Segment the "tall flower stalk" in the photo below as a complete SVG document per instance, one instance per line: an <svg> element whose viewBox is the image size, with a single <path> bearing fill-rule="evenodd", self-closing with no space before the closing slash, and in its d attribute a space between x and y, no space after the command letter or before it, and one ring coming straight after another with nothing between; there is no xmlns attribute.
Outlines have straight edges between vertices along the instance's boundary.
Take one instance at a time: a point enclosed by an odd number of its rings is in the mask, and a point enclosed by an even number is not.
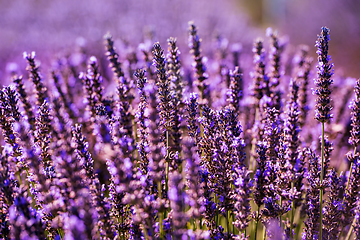
<svg viewBox="0 0 360 240"><path fill-rule="evenodd" d="M168 190L169 162L170 160L170 148L169 144L170 138L170 132L173 126L174 114L174 107L173 96L170 90L170 82L165 69L165 59L164 52L159 43L158 42L154 44L153 57L154 55L154 64L156 68L157 72L157 80L156 84L158 87L158 94L159 102L158 109L160 117L160 125L165 132L166 154L165 158L166 162L165 190L166 194ZM163 237L163 229L161 217L159 221L160 227L160 236ZM161 182L159 182L159 194L161 194ZM165 211L164 215L167 213Z"/></svg>
<svg viewBox="0 0 360 240"><path fill-rule="evenodd" d="M194 60L193 64L196 75L196 81L194 82L197 87L199 91L199 96L200 106L204 106L207 102L210 106L211 104L209 86L206 80L208 79L208 75L206 72L206 67L204 63L204 59L201 53L201 40L198 35L197 33L197 29L193 22L189 22L189 44L190 52L193 56Z"/></svg>
<svg viewBox="0 0 360 240"><path fill-rule="evenodd" d="M351 129L350 133L351 135L349 139L349 143L353 146L354 146L354 149L352 154L353 158L355 157L357 150L358 145L359 147L360 141L360 124L359 126L360 118L360 79L358 79L354 90L355 92L355 98L351 106L352 111L351 112L352 117L351 118ZM353 160L352 162L351 160L349 180L351 176L351 170L353 166ZM348 181L346 189L347 190L349 185L349 181Z"/></svg>
<svg viewBox="0 0 360 240"><path fill-rule="evenodd" d="M315 46L317 47L318 61L317 69L318 69L317 75L317 79L315 79L316 89L314 90L314 94L317 95L315 110L315 119L321 123L322 130L321 141L321 165L320 188L320 217L319 236L322 240L322 219L323 215L322 210L322 205L324 188L323 184L324 172L324 158L325 136L325 123L329 121L332 116L330 112L332 109L331 102L330 104L331 98L330 97L331 91L330 87L333 82L331 78L333 74L333 65L334 64L330 63L331 58L328 52L328 46L330 38L330 30L326 27L322 27L321 35L318 35L318 39Z"/></svg>

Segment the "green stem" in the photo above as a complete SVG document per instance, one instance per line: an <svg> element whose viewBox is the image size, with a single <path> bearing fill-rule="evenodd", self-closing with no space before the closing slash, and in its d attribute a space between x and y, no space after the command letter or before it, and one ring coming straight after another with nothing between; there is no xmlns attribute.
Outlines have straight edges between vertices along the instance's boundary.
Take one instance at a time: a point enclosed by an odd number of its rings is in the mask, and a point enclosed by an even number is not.
<svg viewBox="0 0 360 240"><path fill-rule="evenodd" d="M260 208L260 206L258 206L257 217L255 228L255 233L254 240L257 240L257 233L259 220Z"/></svg>
<svg viewBox="0 0 360 240"><path fill-rule="evenodd" d="M291 203L291 215L290 230L290 234L293 235L292 232L293 228L293 224L294 220L295 211L294 198ZM292 181L291 185L292 193L293 193L294 184Z"/></svg>
<svg viewBox="0 0 360 240"><path fill-rule="evenodd" d="M350 183L351 174L352 174L353 163L352 161L350 167L349 172L349 176L348 178L346 187L345 192L346 193L348 190ZM355 146L353 153L353 157L355 156L356 152L356 148ZM344 203L345 199L345 194L344 195L342 203Z"/></svg>
<svg viewBox="0 0 360 240"><path fill-rule="evenodd" d="M265 240L267 235L266 231L266 227L264 225L263 232L263 240Z"/></svg>
<svg viewBox="0 0 360 240"><path fill-rule="evenodd" d="M236 229L234 224L235 220L235 215L233 214L231 214L232 222L232 230L233 234L238 234L237 227Z"/></svg>
<svg viewBox="0 0 360 240"><path fill-rule="evenodd" d="M349 240L352 234L353 228L353 227L354 224L356 220L355 217L351 225L347 235L345 239L345 240Z"/></svg>
<svg viewBox="0 0 360 240"><path fill-rule="evenodd" d="M256 143L256 139L253 139L252 142L250 153L249 168L250 172L251 170L255 170L256 166L256 161L254 157L255 155ZM260 110L258 106L257 105L255 115L255 119L254 126L259 119L260 115Z"/></svg>
<svg viewBox="0 0 360 240"><path fill-rule="evenodd" d="M229 212L230 211L226 210L226 220L227 234L229 238L230 236L230 229L229 216Z"/></svg>
<svg viewBox="0 0 360 240"><path fill-rule="evenodd" d="M322 137L321 142L322 140L321 149L321 170L320 183L321 187L320 190L320 211L319 228L319 239L322 239L322 223L323 213L322 209L323 191L323 187L322 187L324 171L324 148L325 128L325 124L326 123L322 122Z"/></svg>
<svg viewBox="0 0 360 240"><path fill-rule="evenodd" d="M164 213L162 212L157 213L159 214L159 229L160 239L163 239L164 235L163 226ZM158 196L161 200L162 198L162 191L161 182L162 181L158 182L158 192L159 196Z"/></svg>
<svg viewBox="0 0 360 240"><path fill-rule="evenodd" d="M145 225L142 224L143 226L144 231L143 231L145 239L145 240L149 240L149 238L147 233L147 229L146 229Z"/></svg>
<svg viewBox="0 0 360 240"><path fill-rule="evenodd" d="M135 119L136 118L132 117L132 121L134 136L135 143L138 143L139 139L138 138L137 129L135 121ZM137 164L137 167L139 167L139 162L138 158L139 158L138 150L139 149L135 148L133 153L133 157Z"/></svg>
<svg viewBox="0 0 360 240"><path fill-rule="evenodd" d="M282 227L282 216L280 213L279 217L280 223L280 230ZM282 207L282 196L280 196L280 207Z"/></svg>
<svg viewBox="0 0 360 240"><path fill-rule="evenodd" d="M216 206L216 213L215 218L216 228L219 226L218 221L219 223L219 218L218 209ZM214 203L217 204L217 197L215 193L214 194Z"/></svg>
<svg viewBox="0 0 360 240"><path fill-rule="evenodd" d="M166 161L166 169L165 186L165 191L167 195L168 189L169 173L169 161ZM168 157L169 159L170 152L169 145L170 147L169 140L169 131L166 131L166 146L167 152L166 159L169 160ZM167 213L166 209L165 212L165 218L167 214Z"/></svg>

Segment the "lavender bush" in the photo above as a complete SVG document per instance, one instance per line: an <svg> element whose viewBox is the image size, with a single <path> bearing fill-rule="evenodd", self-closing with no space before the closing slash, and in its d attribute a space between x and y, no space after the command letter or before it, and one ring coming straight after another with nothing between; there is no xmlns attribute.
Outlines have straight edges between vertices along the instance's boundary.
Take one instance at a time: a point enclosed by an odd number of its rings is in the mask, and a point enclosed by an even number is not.
<svg viewBox="0 0 360 240"><path fill-rule="evenodd" d="M349 112L345 107L351 97L344 96L334 75L329 51L330 29L323 27L316 41L317 72L314 71L309 47L301 46L296 54L285 51L287 43L274 31L267 29L267 39L256 39L253 49L253 65L250 78L245 76L239 47L229 49L226 38L218 37L218 44L209 58L203 54L201 42L195 23L189 22L189 49L185 49L193 59L192 67L182 63L183 56L178 47L176 38L169 38L167 47L147 41L136 46L128 46L126 53L117 50L110 34L104 35L106 61L100 56L88 56L86 61L71 61L72 55L58 59L51 70L51 79L45 79L35 53L24 53L27 73L24 77L13 71L12 83L0 90L0 123L2 131L2 152L0 156L1 239L261 239L358 239L360 234L360 163L357 148L360 142L360 80L347 79L354 85L354 95ZM290 64L283 59L294 58ZM313 82L313 96L309 93Z"/></svg>

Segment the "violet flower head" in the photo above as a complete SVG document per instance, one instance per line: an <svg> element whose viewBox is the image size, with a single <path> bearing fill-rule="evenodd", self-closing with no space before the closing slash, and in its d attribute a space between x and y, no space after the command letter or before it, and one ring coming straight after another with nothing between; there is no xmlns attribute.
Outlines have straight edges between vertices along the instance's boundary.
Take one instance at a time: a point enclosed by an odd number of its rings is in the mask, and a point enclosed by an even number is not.
<svg viewBox="0 0 360 240"><path fill-rule="evenodd" d="M267 108L266 111L266 122L264 132L265 136L265 140L267 143L267 152L266 154L268 158L272 163L274 165L276 164L276 160L278 155L279 147L279 142L281 130L281 126L279 123L279 111L275 108Z"/></svg>
<svg viewBox="0 0 360 240"><path fill-rule="evenodd" d="M350 168L351 173L351 177L349 180L349 185L347 190L345 193L345 197L343 215L344 217L342 222L343 226L350 224L354 216L354 211L356 204L356 202L360 188L360 164L359 155L355 155L353 158L353 166L351 170Z"/></svg>
<svg viewBox="0 0 360 240"><path fill-rule="evenodd" d="M58 93L60 94L59 100L62 100L57 102L62 102L66 111L71 119L75 119L76 118L75 109L74 110L75 104L72 103L69 98L69 93L65 93L62 89L62 85L65 83L62 81L61 82L61 77L54 71L52 71L52 78L53 80ZM20 89L21 91L20 85L18 87L18 93ZM24 97L20 98L23 99L23 98Z"/></svg>
<svg viewBox="0 0 360 240"><path fill-rule="evenodd" d="M306 212L309 218L304 222L305 224L304 233L305 239L313 239L317 237L319 233L320 206L320 188L321 164L318 158L314 152L309 149L307 153L307 158L309 162L309 172L307 176L308 181L310 186L307 190L306 197L306 201L307 207Z"/></svg>
<svg viewBox="0 0 360 240"><path fill-rule="evenodd" d="M5 239L10 239L10 232L9 211L9 207L13 204L16 192L15 193L15 189L17 184L14 178L11 175L14 173L10 170L9 157L7 156L2 156L0 153L0 195L2 211L0 213L0 235Z"/></svg>
<svg viewBox="0 0 360 240"><path fill-rule="evenodd" d="M235 220L233 223L236 228L240 231L245 230L248 225L250 221L249 217L251 212L250 199L251 189L252 185L250 180L249 171L245 167L241 167L236 170L236 177L234 181L235 191L235 202L234 206Z"/></svg>
<svg viewBox="0 0 360 240"><path fill-rule="evenodd" d="M284 50L286 44L280 41L277 31L273 31L270 27L267 30L267 36L271 38L271 43L269 55L271 66L271 72L269 77L271 78L271 84L270 88L273 90L277 89L276 88L279 84L279 78L281 77L282 73L280 67L281 69L281 55Z"/></svg>
<svg viewBox="0 0 360 240"><path fill-rule="evenodd" d="M268 186L268 180L266 176L267 174L266 165L267 161L266 154L268 148L266 144L266 142L258 142L256 151L257 155L257 165L258 167L255 173L254 180L254 202L260 207L264 202L265 195L267 184Z"/></svg>
<svg viewBox="0 0 360 240"><path fill-rule="evenodd" d="M193 93L192 93L188 102L186 108L188 112L188 128L190 137L194 138L195 144L198 144L200 139L200 130L198 124L197 118L198 104L197 100L198 98L197 94Z"/></svg>
<svg viewBox="0 0 360 240"><path fill-rule="evenodd" d="M175 38L170 37L168 40L168 45L167 64L168 74L172 84L175 93L174 96L176 103L176 105L181 103L180 102L182 101L183 93L183 89L184 85L182 81L181 70L180 57L179 59L180 52L179 48L177 46L177 39Z"/></svg>
<svg viewBox="0 0 360 240"><path fill-rule="evenodd" d="M300 136L299 115L300 113L298 109L298 102L297 104L298 97L298 93L299 87L295 81L291 80L290 85L290 100L288 104L287 114L287 118L284 125L285 125L284 131L285 135L285 140L287 149L286 150L287 157L293 168L295 167L299 153L300 140Z"/></svg>
<svg viewBox="0 0 360 240"><path fill-rule="evenodd" d="M33 110L33 108L29 100L29 98L25 90L23 78L22 76L14 76L13 79L14 83L15 81L17 91L19 96L19 98L23 104L24 108L25 111L28 118L28 121L30 125L32 131L35 131L35 116Z"/></svg>
<svg viewBox="0 0 360 240"><path fill-rule="evenodd" d="M316 89L314 90L314 94L317 95L316 103L315 108L315 119L322 123L327 122L332 118L332 114L329 112L332 110L330 94L332 93L330 87L333 82L331 78L333 74L333 65L334 64L330 63L331 58L328 52L328 46L330 38L329 29L324 26L320 35L318 35L318 39L316 43L318 58L318 63L317 67L318 71L317 73L318 77L315 80Z"/></svg>
<svg viewBox="0 0 360 240"><path fill-rule="evenodd" d="M180 153L181 152L182 138L181 123L183 112L183 93L184 85L182 81L181 71L181 67L179 57L180 52L177 46L176 42L176 38L169 38L168 41L167 67L167 71L170 82L170 86L174 93L173 99L174 109L174 114L173 125L171 133L172 147L172 151ZM176 165L180 166L182 161L179 156L176 160Z"/></svg>
<svg viewBox="0 0 360 240"><path fill-rule="evenodd" d="M85 169L87 178L91 180L94 179L95 175L93 166L93 162L94 162L88 149L89 145L81 131L81 125L75 124L76 125L72 127L72 138L73 136L74 147L76 150L77 159L79 160L84 169Z"/></svg>
<svg viewBox="0 0 360 240"><path fill-rule="evenodd" d="M43 85L42 75L40 74L39 65L35 60L36 55L35 52L29 53L29 54L25 52L23 53L24 59L26 59L28 64L26 69L29 73L31 79L34 84L36 89L37 103L40 106L45 100L49 100L48 97L47 88Z"/></svg>
<svg viewBox="0 0 360 240"><path fill-rule="evenodd" d="M263 45L263 40L261 39L257 39L254 43L254 45L252 51L254 54L254 70L251 74L253 81L252 91L253 91L252 95L256 98L258 102L262 99L263 95L265 95L269 96L269 80L265 73L265 51Z"/></svg>
<svg viewBox="0 0 360 240"><path fill-rule="evenodd" d="M185 197L186 199L185 186L182 176L177 171L169 172L169 189L167 194L170 201L170 206L172 210L172 222L174 230L173 235L174 239L179 239L183 236L186 231L187 227L188 216L185 212Z"/></svg>
<svg viewBox="0 0 360 240"><path fill-rule="evenodd" d="M51 151L50 147L51 139L52 126L51 125L52 121L52 117L50 113L49 104L46 99L39 108L39 115L36 119L36 124L35 141L36 145L40 150L40 156L41 160L44 165L44 169L45 173L48 178L53 178L55 175L54 169L51 156Z"/></svg>
<svg viewBox="0 0 360 240"><path fill-rule="evenodd" d="M18 193L14 200L14 204L10 207L9 211L10 221L11 225L13 226L11 230L11 239L34 239L32 238L41 239L46 239L45 223L42 219L41 212L33 208L30 203L31 198L27 196L26 190L22 189L18 189Z"/></svg>
<svg viewBox="0 0 360 240"><path fill-rule="evenodd" d="M9 87L4 87L0 92L0 124L3 131L4 141L12 147L12 155L16 157L21 156L22 152L21 148L19 144L19 140L13 126L16 121L17 123L20 119L20 114L17 103L18 101L17 95L15 90L14 90Z"/></svg>
<svg viewBox="0 0 360 240"><path fill-rule="evenodd" d="M300 127L304 126L309 109L308 102L308 93L309 77L313 59L312 58L308 56L309 47L305 45L300 48L298 55L294 58L298 65L297 70L296 76L295 78L298 85L299 83L299 97L298 101L299 107L301 113L299 116Z"/></svg>
<svg viewBox="0 0 360 240"><path fill-rule="evenodd" d="M355 212L355 219L354 230L356 238L356 239L360 239L360 198L357 199L357 200Z"/></svg>
<svg viewBox="0 0 360 240"><path fill-rule="evenodd" d="M354 91L355 91L355 98L351 106L351 116L352 114L351 121L351 129L350 133L351 135L348 142L356 148L360 143L360 79L358 79L356 83Z"/></svg>
<svg viewBox="0 0 360 240"><path fill-rule="evenodd" d="M188 189L185 190L187 195L188 195L190 209L187 212L190 218L197 219L201 219L203 213L205 209L204 202L205 201L204 196L204 190L203 188L205 184L205 183L200 180L201 174L198 161L196 158L189 158L186 162L186 167L185 171L186 173L185 178L187 182L186 183Z"/></svg>
<svg viewBox="0 0 360 240"><path fill-rule="evenodd" d="M339 227L339 222L341 221L341 217L343 208L342 198L339 196L339 192L343 191L344 187L341 183L342 173L338 178L336 173L333 169L329 174L329 180L330 190L329 199L324 209L323 225L325 230L324 235L325 239L337 239L337 236L340 230Z"/></svg>
<svg viewBox="0 0 360 240"><path fill-rule="evenodd" d="M242 74L239 67L235 67L235 70L231 72L230 73L230 87L227 100L232 107L234 108L237 113L239 113L240 107L240 102L243 97L243 81Z"/></svg>
<svg viewBox="0 0 360 240"><path fill-rule="evenodd" d="M190 52L193 56L194 60L193 66L194 64L194 68L196 75L196 80L194 83L197 87L199 91L200 95L200 104L202 105L208 103L210 106L210 95L209 86L207 82L205 81L208 79L208 75L206 72L206 66L205 66L203 57L201 54L201 48L200 50L201 40L197 33L197 29L193 22L191 20L189 23L189 44Z"/></svg>
<svg viewBox="0 0 360 240"><path fill-rule="evenodd" d="M102 84L103 80L101 74L100 76L100 71L98 61L96 57L95 56L91 56L89 59L88 68L87 72L88 78L92 80L92 87L95 95L97 99L97 103L99 104L102 103L103 99L103 88L101 84Z"/></svg>
<svg viewBox="0 0 360 240"><path fill-rule="evenodd" d="M154 44L154 48L153 52L154 60L153 60L157 70L157 79L156 84L158 87L158 94L160 102L158 108L161 122L160 123L165 129L166 131L170 131L174 123L173 120L174 110L173 94L170 90L170 82L167 75L165 68L165 58L163 50L158 42Z"/></svg>
<svg viewBox="0 0 360 240"><path fill-rule="evenodd" d="M138 152L140 156L140 169L145 175L148 171L148 161L149 163L148 154L148 150L149 144L147 138L148 133L147 132L147 127L146 122L148 118L145 114L145 112L147 108L147 98L146 94L144 90L145 84L147 83L147 79L145 76L145 70L138 69L134 74L137 79L137 87L139 91L140 98L140 102L138 108L137 119L139 123L138 133L139 135L139 141L137 145Z"/></svg>
<svg viewBox="0 0 360 240"><path fill-rule="evenodd" d="M105 41L106 53L106 55L110 63L109 65L112 69L115 75L117 80L118 80L122 77L124 77L124 73L121 67L121 64L119 60L119 56L117 52L116 53L116 49L114 46L114 42L110 33L107 33L104 37Z"/></svg>

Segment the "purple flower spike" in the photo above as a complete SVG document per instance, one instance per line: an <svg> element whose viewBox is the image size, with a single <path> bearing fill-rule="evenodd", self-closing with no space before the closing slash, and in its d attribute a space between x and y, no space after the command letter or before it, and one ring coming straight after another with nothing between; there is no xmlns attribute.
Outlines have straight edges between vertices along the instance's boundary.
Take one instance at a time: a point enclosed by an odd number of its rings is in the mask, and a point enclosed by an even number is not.
<svg viewBox="0 0 360 240"><path fill-rule="evenodd" d="M332 116L333 115L329 112L333 109L330 103L331 99L330 97L331 91L330 87L333 82L331 78L333 74L333 64L329 62L331 58L328 54L328 44L330 39L329 34L330 30L324 26L320 35L318 35L318 39L316 43L318 58L318 64L317 66L318 70L317 75L319 76L315 79L315 83L317 87L314 91L314 94L317 95L315 110L315 119L321 122L325 122L329 121Z"/></svg>

